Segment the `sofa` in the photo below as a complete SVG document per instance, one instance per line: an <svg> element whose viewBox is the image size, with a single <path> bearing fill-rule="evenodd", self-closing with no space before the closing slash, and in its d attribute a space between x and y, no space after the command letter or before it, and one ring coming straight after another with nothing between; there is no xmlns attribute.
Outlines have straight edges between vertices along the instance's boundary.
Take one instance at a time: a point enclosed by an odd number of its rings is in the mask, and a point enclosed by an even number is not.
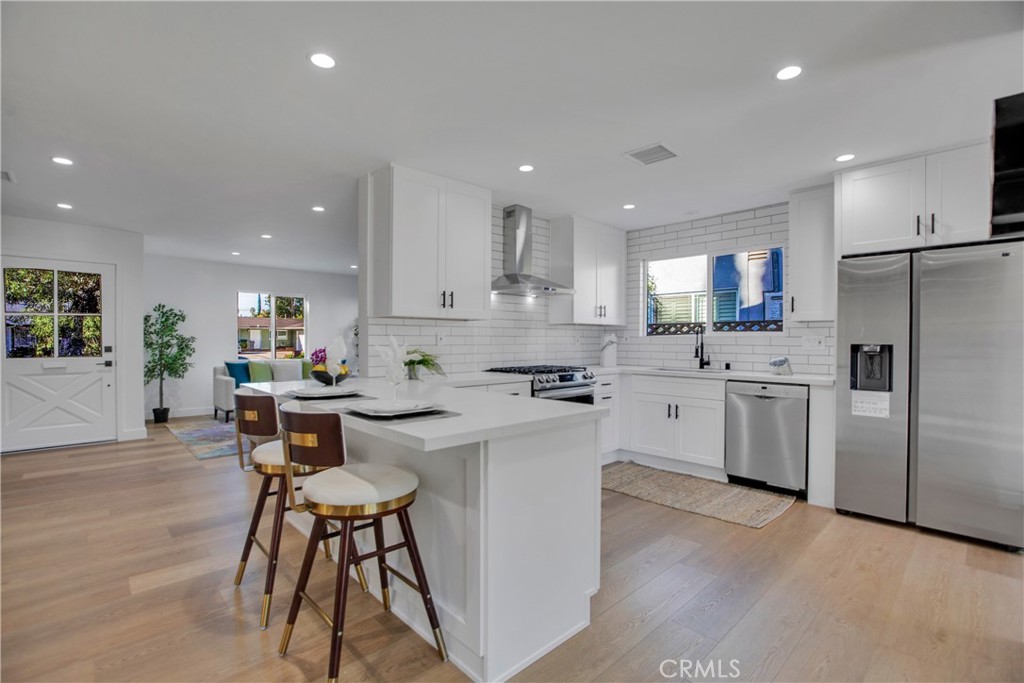
<svg viewBox="0 0 1024 683"><path fill-rule="evenodd" d="M252 360L239 357L237 361L227 361L222 365L213 367L214 418L216 419L219 411L224 413L225 422L230 421L234 406L234 392L242 384L252 382L289 381L308 379L312 368L312 361L300 359L261 360Z"/></svg>

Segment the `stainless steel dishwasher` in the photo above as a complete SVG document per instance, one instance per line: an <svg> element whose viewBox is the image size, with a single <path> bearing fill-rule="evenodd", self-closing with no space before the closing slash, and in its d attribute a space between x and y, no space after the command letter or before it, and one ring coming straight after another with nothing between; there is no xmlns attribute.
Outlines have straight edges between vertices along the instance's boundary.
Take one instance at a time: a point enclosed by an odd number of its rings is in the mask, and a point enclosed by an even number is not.
<svg viewBox="0 0 1024 683"><path fill-rule="evenodd" d="M725 467L728 475L766 483L770 485L798 491L806 490L808 399L808 386L754 382L728 381L726 385L726 420Z"/></svg>

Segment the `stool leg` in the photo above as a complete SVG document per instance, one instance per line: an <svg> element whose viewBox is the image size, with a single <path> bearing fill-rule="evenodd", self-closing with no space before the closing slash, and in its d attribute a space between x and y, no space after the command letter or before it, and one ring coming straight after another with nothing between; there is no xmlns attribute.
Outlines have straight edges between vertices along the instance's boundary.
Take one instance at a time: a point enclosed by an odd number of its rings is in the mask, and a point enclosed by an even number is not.
<svg viewBox="0 0 1024 683"><path fill-rule="evenodd" d="M287 494L285 490L285 480L283 475L274 477L278 479L277 496L272 534L269 552L267 574L260 621L260 630L266 630L268 626L270 608L282 534L283 530L285 513L287 505Z"/></svg>
<svg viewBox="0 0 1024 683"><path fill-rule="evenodd" d="M347 591L349 580L349 569L352 558L352 543L353 539L352 522L343 519L341 527L338 570L337 574L333 615L333 627L331 635L331 644L328 677L328 683L337 683L339 671L346 606Z"/></svg>
<svg viewBox="0 0 1024 683"><path fill-rule="evenodd" d="M314 517L314 521L295 588L285 627L279 647L279 655L286 654L292 632L302 600L301 594L305 591L317 551L318 546L325 529L325 520L320 517Z"/></svg>
<svg viewBox="0 0 1024 683"><path fill-rule="evenodd" d="M255 535L257 532L269 491L271 477L262 476L262 481L257 499L254 508L251 522L243 549L240 562L235 576L234 585L239 586L242 580L247 561L253 545Z"/></svg>
<svg viewBox="0 0 1024 683"><path fill-rule="evenodd" d="M416 578L428 617L429 622L433 630L438 653L442 661L447 661L448 657L445 643L428 583L416 542L408 512L408 507L399 510L397 514L402 533L408 545L408 550Z"/></svg>
<svg viewBox="0 0 1024 683"><path fill-rule="evenodd" d="M390 591L388 579L388 574L385 568L386 562L384 555L378 555L377 560L378 564L383 606L385 612L390 612L391 608ZM386 547L384 538L383 523L381 518L377 518L373 520L373 527L376 549L378 551L382 550Z"/></svg>

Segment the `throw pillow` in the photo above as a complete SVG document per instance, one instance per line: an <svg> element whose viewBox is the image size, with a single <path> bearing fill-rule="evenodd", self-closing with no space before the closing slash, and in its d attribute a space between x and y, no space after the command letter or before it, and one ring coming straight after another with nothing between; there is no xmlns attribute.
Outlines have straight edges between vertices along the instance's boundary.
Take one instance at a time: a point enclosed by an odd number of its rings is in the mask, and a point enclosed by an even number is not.
<svg viewBox="0 0 1024 683"><path fill-rule="evenodd" d="M225 361L225 367L228 375L235 379L236 390L243 383L247 383L251 381L248 361Z"/></svg>
<svg viewBox="0 0 1024 683"><path fill-rule="evenodd" d="M274 380L270 364L264 361L249 361L249 371L252 382L270 382Z"/></svg>
<svg viewBox="0 0 1024 683"><path fill-rule="evenodd" d="M294 361L283 360L279 361L271 361L270 364L272 371L273 381L277 382L282 381L297 381L302 379L302 367L301 363Z"/></svg>
<svg viewBox="0 0 1024 683"><path fill-rule="evenodd" d="M302 360L302 379L311 379L311 372L313 364L312 361L306 360Z"/></svg>

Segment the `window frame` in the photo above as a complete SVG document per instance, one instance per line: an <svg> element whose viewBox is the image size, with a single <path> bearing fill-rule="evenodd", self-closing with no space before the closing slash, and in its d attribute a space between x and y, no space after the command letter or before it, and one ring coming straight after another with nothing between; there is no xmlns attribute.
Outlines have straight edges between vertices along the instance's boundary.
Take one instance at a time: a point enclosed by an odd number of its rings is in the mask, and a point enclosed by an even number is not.
<svg viewBox="0 0 1024 683"><path fill-rule="evenodd" d="M705 297L708 302L706 317L711 319L704 322L704 334L708 341L733 335L742 335L743 339L782 335L786 333L788 313L783 305L783 328L779 330L737 331L714 330L713 292L714 270L714 257L752 251L778 249L782 249L782 299L785 303L788 289L788 280L787 247L784 241L768 241L754 245L737 245L712 249L684 249L672 254L660 255L656 258L641 258L641 285L640 336L649 339L660 339L678 337L692 337L696 332L685 332L677 334L649 335L647 331L647 295L646 286L649 264L653 261L660 261L699 256L704 256L707 261L705 289Z"/></svg>
<svg viewBox="0 0 1024 683"><path fill-rule="evenodd" d="M239 312L238 303L240 294L266 294L271 297L271 314L268 320L270 324L268 330L270 346L266 351L270 354L269 358L256 360L283 360L276 357L277 347L276 302L277 298L298 298L303 300L303 336L308 339L309 333L309 300L306 295L298 294L278 293L272 290L260 288L258 289L237 290L235 294L235 340L236 354L241 354L239 347L238 326ZM303 347L303 358L305 358L307 348Z"/></svg>

